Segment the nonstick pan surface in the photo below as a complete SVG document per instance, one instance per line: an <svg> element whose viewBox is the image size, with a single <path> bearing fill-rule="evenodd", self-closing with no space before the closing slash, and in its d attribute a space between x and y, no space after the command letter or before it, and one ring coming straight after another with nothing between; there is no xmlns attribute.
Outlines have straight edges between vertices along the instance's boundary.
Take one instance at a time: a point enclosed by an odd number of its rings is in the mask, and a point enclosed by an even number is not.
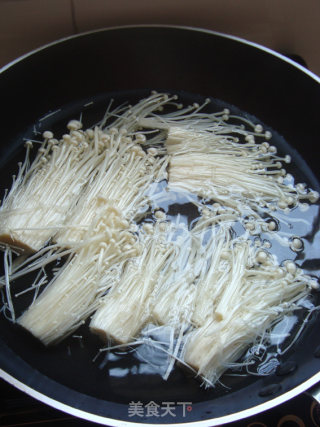
<svg viewBox="0 0 320 427"><path fill-rule="evenodd" d="M276 142L280 149L291 154L297 166L296 173L307 181L314 189L319 191L318 150L318 116L320 109L320 87L318 78L294 63L268 50L235 38L207 31L174 27L142 26L117 28L93 32L66 39L39 50L4 68L0 77L2 113L1 164L1 189L9 187L16 163L20 159L22 138L31 138L35 129L40 132L49 129L62 133L69 119L78 117L82 111L85 125L91 125L101 118L110 99L114 98L117 103L127 100L134 102L154 89L178 94L183 102L200 102L207 97L213 97L212 108L230 107L236 112L245 112L276 131ZM283 370L266 377L229 377L224 381L230 388L219 386L213 390L204 390L195 379L186 376L178 367L167 382L133 354L128 354L125 359L114 353L106 365L101 358L98 363L91 362L100 346L99 339L88 334L85 327L79 332L83 337L84 346L77 340L70 338L57 346L46 349L30 336L1 317L0 348L0 365L2 377L40 400L72 414L109 425L198 423L207 426L235 420L270 408L305 390L320 380L319 345L320 319L316 311L292 349L281 360ZM144 404L153 401L161 406L165 402L174 402L176 416L152 417L130 417L128 410L130 403L140 401ZM315 275L319 274L320 262L317 255L320 241L317 233L319 221L319 206L314 213L312 232L313 257L307 268ZM183 403L188 403L190 409L183 414ZM317 293L314 297L315 304L319 298Z"/></svg>

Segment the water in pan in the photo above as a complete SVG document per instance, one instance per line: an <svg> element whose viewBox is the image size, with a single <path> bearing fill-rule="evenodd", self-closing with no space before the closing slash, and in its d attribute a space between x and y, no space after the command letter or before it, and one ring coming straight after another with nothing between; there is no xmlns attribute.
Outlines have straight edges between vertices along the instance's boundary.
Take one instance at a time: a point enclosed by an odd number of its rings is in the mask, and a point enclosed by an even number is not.
<svg viewBox="0 0 320 427"><path fill-rule="evenodd" d="M98 398L126 404L131 400L148 402L152 400L161 402L165 400L196 401L208 400L242 388L258 379L257 377L245 375L245 371L234 373L229 372L221 378L223 385L219 385L213 390L200 389L199 382L177 367L166 382L162 380L163 367L167 360L165 353L155 351L152 347L141 346L137 352L133 349L103 353L93 362L101 344L98 338L89 333L86 325L56 347L45 348L29 335L12 325L2 318L1 322L7 326L3 330L3 338L14 351L47 376L73 389ZM313 204L305 213L298 210L292 212L291 221L281 223L281 229L296 235L303 236L304 250L296 253L280 245L276 240L271 242L273 252L281 259L292 259L309 274L319 277L320 261L318 255L319 237L317 227L319 216L319 204ZM128 100L133 103L149 93L139 92L99 96L92 100L85 100L62 108L52 114L50 112L33 125L20 137L35 139L45 130L50 129L57 135L62 134L69 119L78 118L81 111L84 127L89 127L100 119L111 97L115 97L115 103L119 104ZM261 353L257 355L255 365L249 368L253 373L268 374L274 371L278 364L292 355L292 349L282 357L278 354L291 343L287 335L295 336L308 312L307 308L288 316L278 325L267 353L261 358ZM278 147L280 153L290 154L293 160L290 172L298 182L303 182L318 191L318 185L311 172L296 152L273 130L272 143ZM168 203L164 202L160 207L165 210L169 218L174 218L179 214L189 224L199 216L197 208L184 198L178 198ZM20 140L17 145L10 148L1 165L2 188L10 187L11 175L15 171L17 162L21 157ZM227 107L235 114L245 116L257 122L259 121L233 107L212 99L208 108L215 112ZM183 93L179 95L185 104L203 101L203 98ZM17 309L20 313L31 301L26 294L17 299ZM14 283L16 293L24 287L24 283ZM315 316L312 316L305 331L312 326ZM313 303L317 304L319 299L316 293L313 297ZM304 222L294 220L303 217ZM265 236L261 235L261 240L265 241ZM302 340L301 336L296 345Z"/></svg>

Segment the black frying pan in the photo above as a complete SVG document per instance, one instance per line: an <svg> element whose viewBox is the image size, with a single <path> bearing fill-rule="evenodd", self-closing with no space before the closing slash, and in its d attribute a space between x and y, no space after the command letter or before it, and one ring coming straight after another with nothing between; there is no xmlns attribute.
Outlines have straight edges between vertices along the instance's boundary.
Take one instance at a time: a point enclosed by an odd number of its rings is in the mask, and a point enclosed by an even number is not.
<svg viewBox="0 0 320 427"><path fill-rule="evenodd" d="M278 54L239 39L211 32L184 28L142 26L102 30L65 39L30 54L3 69L0 77L1 109L1 187L8 186L17 160L21 154L19 147L23 138L32 136L33 126L40 130L51 129L61 133L69 118L79 117L80 111L84 111L85 124L89 125L100 119L109 99L113 96L118 103L126 99L133 101L149 93L150 89L166 90L180 95L186 102L198 101L208 96L218 99L254 116L278 132L292 147L291 153L298 162L299 170L314 189L319 191L318 148L319 139L320 81L316 76ZM158 375L147 371L148 367L131 355L124 360L115 354L106 366L91 361L100 345L99 340L82 330L86 346L81 349L78 341L70 339L56 347L46 349L26 333L13 326L1 316L0 349L0 373L4 379L37 398L55 407L80 417L110 425L127 425L126 422L158 424L183 423L193 422L204 426L215 425L239 419L270 408L306 390L320 380L319 341L320 319L315 312L297 343L281 360L283 370L267 377L231 377L225 381L231 386L230 390L222 387L212 390L201 389L198 382L176 369L167 383ZM153 401L160 405L164 402L191 402L192 410L183 416L182 405L176 407L175 418L170 415L159 418L128 417L128 404L139 400L144 404ZM318 275L319 260L315 259L310 268ZM314 224L314 231L318 229L319 215ZM49 114L45 120L38 120ZM91 101L95 102L84 108Z"/></svg>

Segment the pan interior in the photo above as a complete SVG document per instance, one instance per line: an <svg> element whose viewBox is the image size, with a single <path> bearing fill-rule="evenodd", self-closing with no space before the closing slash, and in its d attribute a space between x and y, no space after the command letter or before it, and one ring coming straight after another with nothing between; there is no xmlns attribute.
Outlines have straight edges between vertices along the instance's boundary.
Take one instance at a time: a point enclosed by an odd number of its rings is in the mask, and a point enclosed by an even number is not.
<svg viewBox="0 0 320 427"><path fill-rule="evenodd" d="M101 345L98 338L89 333L87 324L80 328L75 334L56 346L45 348L27 333L5 319L2 314L0 318L3 345L13 351L17 357L43 377L87 397L89 407L91 399L117 404L118 418L128 419L128 404L132 401L140 401L146 404L152 400L160 405L164 402L191 402L199 407L203 418L225 415L243 409L244 399L251 401L251 406L262 402L271 396L259 396L259 390L271 384L281 384L275 394L288 390L316 372L313 361L316 344L316 328L317 314L310 319L296 343L279 361L283 364L289 361L294 362L297 368L294 374L280 376L275 373L267 377L248 375L231 376L229 371L222 378L216 388L206 390L200 386L200 382L188 375L181 368L176 367L167 381L162 380L160 373L164 355L159 353L149 354L149 362L145 361L132 348L125 351L114 351L100 356L93 361ZM100 121L110 101L114 98L114 105L119 105L125 102L134 103L151 92L147 90L107 93L91 98L84 99L74 104L64 105L55 112L50 111L14 138L14 143L7 147L1 160L0 178L2 192L11 185L11 176L16 172L17 162L24 158L23 143L24 139L38 139L43 131L50 130L58 137L64 133L69 120L82 118L85 129ZM319 204L315 204L306 214L310 225L308 232L304 237L308 244L306 251L297 255L295 260L306 272L319 278L320 270L320 260L317 256L319 243L316 224L319 220ZM263 124L265 129L271 130L273 135L272 143L277 146L280 153L290 154L293 160L291 173L295 176L298 182L304 182L319 192L319 185L312 172L297 151L293 148L274 130ZM220 100L212 99L207 109L212 112L228 108L235 114L246 117L256 122L259 120ZM169 206L168 213L174 216L179 212L184 212L190 221L196 217L197 213L191 205L182 201L178 206ZM185 104L204 102L204 97L179 91L179 99ZM26 308L32 296L25 295L16 299L15 304L18 315ZM27 277L13 284L15 293L24 288ZM299 327L308 312L301 310L297 316L299 321L295 327ZM319 294L313 294L313 304L320 304ZM95 412L104 415L110 415L100 406ZM213 410L211 402L217 402ZM191 415L186 421L191 421ZM90 407L84 409L90 411Z"/></svg>

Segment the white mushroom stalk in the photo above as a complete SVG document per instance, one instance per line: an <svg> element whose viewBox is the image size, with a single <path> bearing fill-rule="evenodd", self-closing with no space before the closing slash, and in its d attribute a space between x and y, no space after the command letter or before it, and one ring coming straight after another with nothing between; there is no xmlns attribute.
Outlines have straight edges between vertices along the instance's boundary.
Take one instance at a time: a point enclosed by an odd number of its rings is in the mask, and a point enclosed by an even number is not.
<svg viewBox="0 0 320 427"><path fill-rule="evenodd" d="M185 228L176 241L176 248L174 256L170 258L170 264L168 263L165 273L161 275L158 285L152 296L152 317L154 322L159 325L170 325L177 331L186 328L190 323L190 317L193 311L193 304L195 288L194 282L201 269L203 263L201 247L197 241L193 239L191 233Z"/></svg>
<svg viewBox="0 0 320 427"><path fill-rule="evenodd" d="M206 113L202 111L211 100L206 100L201 106L197 104L166 114L157 114L153 112L147 117L138 119L142 127L162 129L167 133L165 145L168 153L172 156L169 171L169 181L170 187L183 189L232 207L247 205L254 210L265 207L269 209L279 208L283 209L296 207L301 200L306 199L313 203L319 199L319 194L314 191L307 191L303 184L292 185L284 183L287 175L282 163L290 163L291 159L289 155L282 157L278 156L276 147L267 142L272 136L271 131L264 131L262 126L242 117L230 115L230 111L226 109L217 113ZM230 198L235 200L232 204Z"/></svg>
<svg viewBox="0 0 320 427"><path fill-rule="evenodd" d="M207 298L207 303L211 310L211 316L207 316L204 323L198 328L194 329L186 334L183 355L183 361L197 371L199 375L205 379L208 384L214 385L225 370L242 355L248 345L263 335L270 326L285 314L298 308L297 302L308 295L311 289L318 286L317 282L297 268L294 262L289 261L281 267L272 256L265 251L257 250L246 241L230 242L230 249L225 267L227 276L222 287L211 298Z"/></svg>
<svg viewBox="0 0 320 427"><path fill-rule="evenodd" d="M65 222L65 226L55 237L56 242L61 246L72 246L82 239L83 235L91 224L97 212L103 210L105 206L112 206L121 211L125 221L132 221L143 207L147 206L148 200L146 193L151 183L163 179L166 175L167 157L157 157L157 150L150 150L146 153L132 138L126 136L126 132L113 127L103 135L108 140L109 148L105 153L104 160L95 168L95 177L87 185L73 210L71 210Z"/></svg>
<svg viewBox="0 0 320 427"><path fill-rule="evenodd" d="M104 216L97 221L85 235L85 244L75 254L58 272L42 293L18 320L19 324L29 331L46 345L57 343L77 329L92 312L96 310L99 304L99 299L112 285L116 279L110 272L112 266L136 255L139 248L132 233L123 228L123 220L120 214L111 208L106 210Z"/></svg>
<svg viewBox="0 0 320 427"><path fill-rule="evenodd" d="M233 217L226 215L211 215L203 209L201 218L191 231L185 230L177 240L177 249L175 257L171 259L171 265L167 268L166 275L162 275L161 281L157 287L157 291L153 296L153 309L152 313L154 321L160 325L171 325L176 332L187 329L190 325L195 323L195 319L200 316L202 303L208 309L207 301L211 296L212 288L215 284L210 274L210 270L216 274L217 262L210 257L218 259L221 255L221 246L225 245L228 251L228 243L231 237L229 232ZM219 228L211 228L218 224Z"/></svg>
<svg viewBox="0 0 320 427"><path fill-rule="evenodd" d="M53 235L65 226L66 217L77 203L80 194L85 185L89 185L98 171L97 167L103 161L100 170L100 175L106 171L106 167L112 163L112 155L119 155L114 146L107 150L110 144L114 144L114 138L110 137L111 127L116 133L125 126L140 145L146 140L143 133L135 134L138 127L137 115L143 117L169 103L176 98L167 95L155 93L132 107L119 107L112 110L110 105L101 124L100 128L82 130L82 123L76 120L70 121L68 125L69 133L62 136L60 140L55 139L51 131L44 132L43 136L44 140L41 145L32 164L30 165L30 152L34 143L26 141L26 154L25 161L19 164L19 170L17 176L13 178L13 183L9 193L5 196L0 209L0 242L14 246L25 252L36 252L46 244ZM102 130L104 123L110 120L114 122ZM154 156L158 153L153 152L149 157ZM150 159L145 159L145 167ZM143 183L139 183L143 193ZM119 132L123 140L123 132ZM158 158L156 163L161 162ZM89 224L85 222L84 227Z"/></svg>
<svg viewBox="0 0 320 427"><path fill-rule="evenodd" d="M133 134L139 129L146 126L141 125L141 121L158 111L161 112L165 106L172 105L179 106L175 101L179 98L175 95L170 96L170 95L162 93L157 93L156 91L152 91L151 95L143 99L134 105L129 105L121 115L114 115L115 119L112 123L111 127L116 127L120 130L123 126L127 130L128 134ZM103 120L100 127L104 127L105 120ZM161 127L155 126L156 129L161 129ZM107 118L109 118L109 110L107 113ZM145 142L142 139L141 142Z"/></svg>
<svg viewBox="0 0 320 427"><path fill-rule="evenodd" d="M174 253L174 246L169 236L174 232L171 225L163 223L156 223L153 227L150 223L146 228L147 234L140 232L140 244L143 247L141 255L136 258L129 260L126 265L117 285L101 300L100 306L94 315L91 321L90 326L91 331L101 336L104 341L110 340L123 344L131 342L150 319L150 297L156 286L167 264Z"/></svg>
<svg viewBox="0 0 320 427"><path fill-rule="evenodd" d="M18 247L27 252L34 252L39 250L63 225L66 215L76 202L81 191L89 178L101 160L101 154L105 148L105 142L100 138L101 132L93 138L90 132L84 132L80 129L82 124L76 121L71 121L68 126L71 132L64 135L59 141L55 139L52 133L48 131L44 132L44 139L31 166L29 166L29 159L32 142L28 141L26 145L27 149L25 161L19 164L19 171L8 194L3 201L0 212L0 241Z"/></svg>
<svg viewBox="0 0 320 427"><path fill-rule="evenodd" d="M246 143L239 143L239 139L233 135L233 129L232 125L226 123L222 128L221 124L215 131L210 132L203 130L195 131L187 128L173 126L168 129L166 143L168 154L180 154L194 152L209 153L227 153L237 155L247 155L253 157L258 153L261 154L261 148L255 142L255 140L251 133L248 132Z"/></svg>
<svg viewBox="0 0 320 427"><path fill-rule="evenodd" d="M230 110L226 108L221 111L210 113L204 111L206 106L210 104L210 99L206 99L202 105L195 103L184 108L181 104L176 104L177 110L160 115L153 112L148 116L139 118L140 125L145 128L156 128L164 130L169 133L168 144L173 146L168 149L174 152L179 152L180 148L184 150L185 141L181 144L184 132L193 133L204 133L205 139L208 137L210 141L206 146L209 151L212 149L212 144L218 145L222 142L224 145L232 147L232 143L238 143L240 138L244 138L247 146L254 146L256 137L262 138L269 140L272 136L271 131L264 131L260 124L256 125L249 120L243 117L230 115ZM204 152L205 146L203 144L201 148L196 147L196 151ZM195 147L198 145L190 142L191 146Z"/></svg>
<svg viewBox="0 0 320 427"><path fill-rule="evenodd" d="M208 242L204 247L204 256L206 260L206 264L202 270L198 279L194 299L194 310L192 314L192 323L198 327L203 325L207 320L208 318L212 318L215 305L229 279L226 257L229 257L231 236L229 227L223 226L220 228L215 228L211 230L211 235ZM238 269L241 268L242 264L238 263Z"/></svg>
<svg viewBox="0 0 320 427"><path fill-rule="evenodd" d="M176 155L171 157L169 171L169 187L173 189L178 188L195 193L205 198L211 199L238 210L241 215L246 207L256 211L264 207L285 209L289 206L296 206L299 200L299 195L293 186L287 185L278 180L285 174L277 168L272 175L268 173L270 167L259 159L253 160L245 156L238 156L227 154L211 154L192 153L188 154ZM272 169L274 165L270 163Z"/></svg>

